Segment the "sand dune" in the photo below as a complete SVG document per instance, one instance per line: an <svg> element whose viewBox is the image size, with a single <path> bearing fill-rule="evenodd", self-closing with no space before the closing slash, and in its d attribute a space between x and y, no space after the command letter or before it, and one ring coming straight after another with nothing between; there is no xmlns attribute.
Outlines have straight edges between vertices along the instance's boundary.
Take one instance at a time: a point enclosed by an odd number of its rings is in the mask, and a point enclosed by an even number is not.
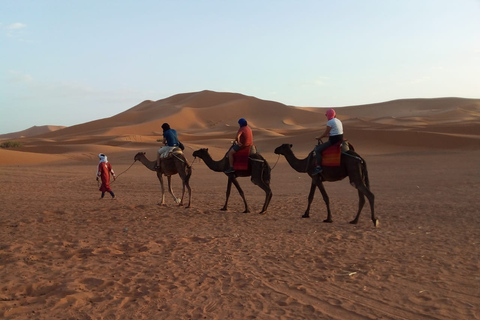
<svg viewBox="0 0 480 320"><path fill-rule="evenodd" d="M47 125L43 126L34 126L28 129L22 131L0 135L0 140L15 139L40 135L45 133L54 131L59 130L65 128L65 126L60 126Z"/></svg>
<svg viewBox="0 0 480 320"><path fill-rule="evenodd" d="M323 223L327 211L320 192L316 192L309 220L301 218L306 209L311 180L306 174L293 170L283 157L273 153L275 147L288 142L298 159L306 158L325 124L325 108L294 107L233 93L204 91L177 95L157 101L146 101L112 117L18 139L24 147L0 151L0 319L384 319L480 319L480 265L478 204L480 140L480 100L455 98L400 100L368 105L337 108L338 117L344 122L346 137L367 162L371 190L375 195L375 211L381 226L374 228L367 202L357 225L349 224L358 210L358 193L346 180L325 184L330 200L334 223ZM213 172L201 161L192 157L192 151L206 146L215 160L222 158L236 134L238 117L246 117L253 129L257 146L272 168L271 188L274 196L266 215L259 215L266 194L247 178L239 179L252 213L243 214L243 201L233 188L227 212L218 210L224 205L227 179L223 173ZM160 188L156 174L132 159L137 152L144 151L148 159L154 160L163 121L177 129L186 147L185 154L192 167L192 208L179 207L168 194L166 206L159 206ZM112 185L118 200L100 199L95 172L100 151L107 154L119 178ZM182 188L178 175L172 177L174 193L178 196Z"/></svg>
<svg viewBox="0 0 480 320"><path fill-rule="evenodd" d="M219 93L208 91L181 94L157 101L145 101L134 107L110 118L102 119L22 139L24 146L16 151L41 152L41 148L52 148L58 150L58 146L73 145L81 152L86 152L88 144L94 144L117 147L119 152L147 144L153 148L159 144L155 141L161 137L161 124L167 122L177 129L183 142L204 141L207 145L213 140L229 141L235 136L237 121L240 117L246 118L256 133L257 140L263 148L267 148L269 140L284 137L285 143L305 134L308 143L302 143L305 147L312 148L313 138L323 130L325 108L299 108L233 93ZM455 98L440 98L438 99L410 99L367 105L337 108L338 118L344 121L347 140L365 147L380 148L386 144L398 145L408 150L408 146L431 148L478 148L480 100ZM383 132L379 136L374 132Z"/></svg>

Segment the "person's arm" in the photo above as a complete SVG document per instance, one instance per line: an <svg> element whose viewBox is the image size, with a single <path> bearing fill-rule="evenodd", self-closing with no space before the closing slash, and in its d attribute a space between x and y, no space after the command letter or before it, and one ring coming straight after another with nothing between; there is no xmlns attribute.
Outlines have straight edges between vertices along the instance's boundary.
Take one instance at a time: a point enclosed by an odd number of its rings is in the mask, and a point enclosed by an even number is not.
<svg viewBox="0 0 480 320"><path fill-rule="evenodd" d="M237 146L238 144L241 148L242 145L240 141L242 140L240 140L242 133L243 132L239 132L237 135L236 140Z"/></svg>
<svg viewBox="0 0 480 320"><path fill-rule="evenodd" d="M325 137L329 137L330 131L331 131L331 127L329 126L327 126L324 132L320 137L316 137L317 140L320 140Z"/></svg>

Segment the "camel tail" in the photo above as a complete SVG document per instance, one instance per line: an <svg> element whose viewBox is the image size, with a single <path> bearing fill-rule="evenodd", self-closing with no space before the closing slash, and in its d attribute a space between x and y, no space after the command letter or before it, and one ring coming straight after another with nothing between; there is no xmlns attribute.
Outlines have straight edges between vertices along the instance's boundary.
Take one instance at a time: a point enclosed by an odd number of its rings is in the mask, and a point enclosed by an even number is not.
<svg viewBox="0 0 480 320"><path fill-rule="evenodd" d="M261 178L265 183L270 184L271 176L271 168L270 166L266 160L261 154L257 153L255 154L250 156L251 159L258 162L261 162ZM256 166L256 168L260 168L260 166Z"/></svg>
<svg viewBox="0 0 480 320"><path fill-rule="evenodd" d="M269 184L271 179L271 168L267 161L264 158L263 170L262 177L263 181Z"/></svg>
<svg viewBox="0 0 480 320"><path fill-rule="evenodd" d="M189 181L190 178L192 173L192 165L188 162L186 158L184 156L184 160L186 165L185 169L186 173L186 181Z"/></svg>
<svg viewBox="0 0 480 320"><path fill-rule="evenodd" d="M364 181L367 188L370 189L369 179L367 167L366 161L362 159L363 160L362 165L362 169Z"/></svg>

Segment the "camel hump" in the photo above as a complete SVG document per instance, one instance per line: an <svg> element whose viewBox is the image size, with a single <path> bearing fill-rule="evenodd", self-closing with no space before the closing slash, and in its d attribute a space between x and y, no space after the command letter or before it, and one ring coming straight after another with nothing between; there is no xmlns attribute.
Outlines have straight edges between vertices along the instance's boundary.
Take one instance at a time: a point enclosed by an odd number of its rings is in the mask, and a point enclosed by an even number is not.
<svg viewBox="0 0 480 320"><path fill-rule="evenodd" d="M249 154L249 159L253 160L254 161L261 162L265 162L265 160L263 156L259 153Z"/></svg>
<svg viewBox="0 0 480 320"><path fill-rule="evenodd" d="M341 147L341 152L344 153L348 152L349 151L355 151L354 147L353 146L348 140L344 139L342 142Z"/></svg>
<svg viewBox="0 0 480 320"><path fill-rule="evenodd" d="M183 150L179 147L174 147L171 151L171 153L176 154L183 154Z"/></svg>
<svg viewBox="0 0 480 320"><path fill-rule="evenodd" d="M341 152L344 153L350 150L350 145L348 141L347 140L343 140L341 143Z"/></svg>

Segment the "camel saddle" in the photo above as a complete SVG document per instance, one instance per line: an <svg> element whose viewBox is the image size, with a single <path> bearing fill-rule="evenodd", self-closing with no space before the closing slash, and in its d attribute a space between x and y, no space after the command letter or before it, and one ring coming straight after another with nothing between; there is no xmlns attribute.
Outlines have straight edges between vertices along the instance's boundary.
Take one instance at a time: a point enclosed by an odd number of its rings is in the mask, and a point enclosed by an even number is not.
<svg viewBox="0 0 480 320"><path fill-rule="evenodd" d="M249 160L249 156L256 153L256 148L253 144L250 148L247 148L241 149L234 154L234 162L233 166L234 170L239 171L243 171L248 170Z"/></svg>
<svg viewBox="0 0 480 320"><path fill-rule="evenodd" d="M170 147L164 151L160 156L163 159L167 159L172 158L174 154L183 154L183 152L180 147Z"/></svg>
<svg viewBox="0 0 480 320"><path fill-rule="evenodd" d="M322 161L321 165L324 166L340 166L341 160L341 156L342 152L345 152L349 150L348 140L344 140L342 141L329 147L322 151Z"/></svg>

